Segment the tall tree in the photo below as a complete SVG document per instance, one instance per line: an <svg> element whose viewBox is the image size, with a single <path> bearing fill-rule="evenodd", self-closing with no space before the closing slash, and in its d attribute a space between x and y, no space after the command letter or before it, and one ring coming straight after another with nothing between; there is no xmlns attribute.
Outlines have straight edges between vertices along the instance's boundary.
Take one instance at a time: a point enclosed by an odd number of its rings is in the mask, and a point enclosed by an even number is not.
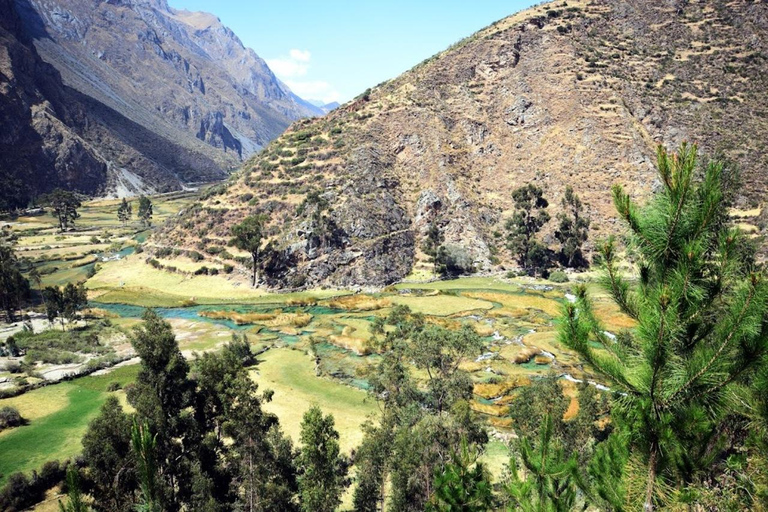
<svg viewBox="0 0 768 512"><path fill-rule="evenodd" d="M76 209L81 208L81 202L75 193L57 188L42 198L43 203L49 205L53 210L58 220L59 226L62 232L67 230L69 226L73 225L76 219L80 216Z"/></svg>
<svg viewBox="0 0 768 512"><path fill-rule="evenodd" d="M12 247L4 244L0 244L0 304L8 322L13 322L15 319L15 311L20 308L29 295L30 288L28 280L22 275L19 261L16 256Z"/></svg>
<svg viewBox="0 0 768 512"><path fill-rule="evenodd" d="M362 448L354 460L359 467L372 469L372 475L360 476L354 499L356 510L373 510L389 482L390 496L386 508L395 511L423 511L432 494L434 474L441 470L450 458L451 450L464 439L473 446L487 442L487 434L470 409L468 404L472 394L472 381L459 364L467 357L481 352L482 340L469 327L453 331L427 323L423 315L411 313L407 307L398 306L387 317L378 319L373 326L375 337L371 345L381 353L381 360L370 377L372 394L380 401L383 411L379 428L367 428ZM414 374L412 363L424 380L420 382Z"/></svg>
<svg viewBox="0 0 768 512"><path fill-rule="evenodd" d="M199 433L195 427L193 418L187 409L193 404L193 384L188 377L189 365L181 354L172 327L152 310L147 310L143 317L143 323L135 329L131 341L135 351L141 359L141 366L135 384L128 392L128 400L136 410L139 417L147 421L149 427L156 435L156 459L163 489L162 493L163 509L168 510L178 510L191 492L191 462L194 457L192 453L199 440Z"/></svg>
<svg viewBox="0 0 768 512"><path fill-rule="evenodd" d="M98 498L94 503L94 508L99 512L126 512L133 509L133 493L137 486L136 463L135 454L131 449L132 420L124 411L116 396L112 395L107 398L98 417L91 421L82 441L83 447L82 455L88 469L87 474L92 494Z"/></svg>
<svg viewBox="0 0 768 512"><path fill-rule="evenodd" d="M562 210L557 216L559 223L554 235L561 245L560 254L561 263L568 267L580 268L586 266L586 261L582 252L582 247L588 238L590 219L583 214L583 204L570 185L567 185L561 202Z"/></svg>
<svg viewBox="0 0 768 512"><path fill-rule="evenodd" d="M49 286L42 290L43 299L48 320L52 325L56 318L60 319L62 330L64 330L63 313L65 305L62 290L57 286Z"/></svg>
<svg viewBox="0 0 768 512"><path fill-rule="evenodd" d="M429 226L426 237L422 245L422 250L430 259L430 261L433 265L433 272L435 276L445 273L445 265L444 261L445 250L441 250L444 239L444 236L437 222L433 221Z"/></svg>
<svg viewBox="0 0 768 512"><path fill-rule="evenodd" d="M70 324L76 320L79 313L87 304L87 292L83 283L79 283L76 285L72 283L68 283L63 290L63 308L62 312L64 316Z"/></svg>
<svg viewBox="0 0 768 512"><path fill-rule="evenodd" d="M355 455L354 463L357 468L356 479L357 483L353 496L353 507L356 512L376 512L383 509L385 497L385 480L389 471L390 457L394 431L391 425L381 424L376 425L369 421L363 425L364 438ZM391 420L391 416L387 418Z"/></svg>
<svg viewBox="0 0 768 512"><path fill-rule="evenodd" d="M211 448L214 453L223 454L222 461L229 475L208 470L215 485L210 493L219 503L250 512L276 510L292 511L297 510L295 497L297 489L292 443L280 432L276 416L266 413L261 404L271 398L271 392L258 393L258 388L243 365L253 362L253 355L244 337L234 337L220 353L205 353L196 361L194 374L198 389L195 408L198 428L208 433L204 442L204 450Z"/></svg>
<svg viewBox="0 0 768 512"><path fill-rule="evenodd" d="M252 286L254 287L258 284L259 278L259 259L262 241L264 237L265 225L269 218L263 214L257 214L245 218L241 223L237 224L232 227L233 245L239 249L247 252L251 255L252 261Z"/></svg>
<svg viewBox="0 0 768 512"><path fill-rule="evenodd" d="M697 165L697 147L683 144L674 156L659 147L657 165L662 188L644 208L637 207L619 185L613 188L614 205L629 231L628 252L639 271L635 280L619 273L615 243L611 239L599 247L605 267L602 283L622 312L637 322L637 327L615 341L607 337L584 286L577 290L577 302L565 305L559 340L579 353L586 362L615 386L618 397L611 413L627 428L632 467L644 467L644 473L634 478L643 489L637 493L645 510L650 511L664 502L665 488L682 486L691 479L691 468L702 467L697 458L706 455L708 443L718 443L716 434L725 414L733 410L734 401L726 399L730 393L739 393L738 382L754 370L768 349L768 286L764 274L754 266L739 229L729 228L723 163L712 161L702 168ZM593 349L594 342L604 350Z"/></svg>
<svg viewBox="0 0 768 512"><path fill-rule="evenodd" d="M124 197L117 211L118 220L125 225L130 219L132 215L132 205Z"/></svg>
<svg viewBox="0 0 768 512"><path fill-rule="evenodd" d="M341 503L341 495L347 484L346 479L348 464L345 458L341 455L338 441L339 435L334 426L334 420L332 415L324 416L322 412L318 406L313 406L304 414L301 426L301 437L302 447L297 463L300 474L298 480L300 492L302 510L306 512L334 512Z"/></svg>
<svg viewBox="0 0 768 512"><path fill-rule="evenodd" d="M139 199L139 203L137 216L141 222L144 227L150 227L152 219L153 213L153 205L151 200L147 197L142 195Z"/></svg>
<svg viewBox="0 0 768 512"><path fill-rule="evenodd" d="M543 196L542 188L530 183L513 191L512 195L515 207L515 211L512 218L506 222L507 238L507 247L515 256L519 266L532 274L536 274L546 267L547 261L547 249L534 237L550 219L550 215L546 210L548 202Z"/></svg>

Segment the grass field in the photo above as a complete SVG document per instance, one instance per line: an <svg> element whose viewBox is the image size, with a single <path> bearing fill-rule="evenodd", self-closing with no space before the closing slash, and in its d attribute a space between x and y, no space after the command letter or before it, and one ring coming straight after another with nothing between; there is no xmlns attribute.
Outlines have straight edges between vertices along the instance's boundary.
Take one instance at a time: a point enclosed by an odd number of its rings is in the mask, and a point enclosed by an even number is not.
<svg viewBox="0 0 768 512"><path fill-rule="evenodd" d="M0 406L15 406L29 424L4 431L0 436L0 487L9 475L18 471L29 472L40 467L47 461L68 459L81 452L81 440L90 421L97 416L100 408L110 393L106 391L108 384L115 381L125 384L134 380L139 367L134 365L118 368L106 375L83 377L73 381L44 387L13 398L0 400Z"/></svg>
<svg viewBox="0 0 768 512"><path fill-rule="evenodd" d="M270 389L274 391L273 401L265 405L265 409L277 415L284 431L297 443L299 442L300 426L303 415L311 405L317 404L326 414L330 413L334 415L336 427L340 434L340 444L342 451L347 453L359 444L362 439L361 425L372 414L378 413L378 407L368 396L366 392L343 384L329 378L317 377L314 372L314 364L310 357L301 351L286 348L271 350L260 356L261 363L250 373L262 389Z"/></svg>

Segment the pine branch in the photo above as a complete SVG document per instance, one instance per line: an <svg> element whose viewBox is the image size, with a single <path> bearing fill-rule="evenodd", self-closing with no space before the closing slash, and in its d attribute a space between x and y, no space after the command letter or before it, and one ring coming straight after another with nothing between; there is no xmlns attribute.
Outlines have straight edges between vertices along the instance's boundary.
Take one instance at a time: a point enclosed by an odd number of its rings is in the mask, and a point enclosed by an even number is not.
<svg viewBox="0 0 768 512"><path fill-rule="evenodd" d="M672 404L677 396L686 391L695 382L704 375L717 360L733 338L738 329L731 329L723 342L707 363L692 377L681 387L676 390L662 405L662 409L668 409ZM749 293L740 311L734 324L739 325L742 321L751 302L755 292L754 284L749 288Z"/></svg>

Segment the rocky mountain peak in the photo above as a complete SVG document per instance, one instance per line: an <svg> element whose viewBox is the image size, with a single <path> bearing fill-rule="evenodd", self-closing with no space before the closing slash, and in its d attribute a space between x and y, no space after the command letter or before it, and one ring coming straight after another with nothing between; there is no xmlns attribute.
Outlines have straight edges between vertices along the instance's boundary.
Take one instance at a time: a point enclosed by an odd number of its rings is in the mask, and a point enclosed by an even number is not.
<svg viewBox="0 0 768 512"><path fill-rule="evenodd" d="M18 103L31 130L23 140L32 145L26 155L4 155L10 167L4 168L3 182L19 183L20 196L14 201L20 204L53 186L68 186L84 193L118 195L176 189L187 183L220 179L277 136L295 119L322 114L321 110L301 102L285 85L280 83L262 59L212 14L173 10L165 0L1 0L5 33L3 45L12 57L3 63L5 75L25 84L24 88L0 88L0 108L10 113ZM72 173L74 155L86 156L100 166L100 172ZM79 149L65 152L56 141L65 138L77 141ZM42 179L52 166L66 180ZM54 163L47 157L31 157L35 146L45 155L57 154Z"/></svg>

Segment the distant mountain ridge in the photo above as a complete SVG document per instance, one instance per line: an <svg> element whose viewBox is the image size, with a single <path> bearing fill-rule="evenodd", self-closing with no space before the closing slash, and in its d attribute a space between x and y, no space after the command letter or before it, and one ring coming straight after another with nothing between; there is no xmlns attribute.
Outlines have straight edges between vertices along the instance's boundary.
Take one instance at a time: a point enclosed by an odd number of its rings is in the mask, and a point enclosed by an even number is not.
<svg viewBox="0 0 768 512"><path fill-rule="evenodd" d="M572 185L594 221L589 243L618 232L619 225L610 197L610 187L618 182L640 201L660 185L654 170L656 144L673 148L683 141L697 142L703 155L721 152L743 170L743 183L736 201L756 234L768 225L765 203L768 196L768 5L765 1L687 0L559 0L534 7L497 22L321 118L296 122L214 195L175 221L154 243L162 245L225 245L231 225L257 210L270 214L269 234L276 256L265 264L264 277L273 287L385 285L405 278L414 268L432 272L421 249L430 225L437 225L449 251L480 270L494 270L512 263L505 245L505 221L513 214L512 190L529 182L543 187L552 220L542 235L545 243L557 248L552 232L566 185Z"/></svg>
<svg viewBox="0 0 768 512"><path fill-rule="evenodd" d="M322 110L325 114L339 107L340 103L335 101L327 103L321 100L315 100L309 99L308 102Z"/></svg>
<svg viewBox="0 0 768 512"><path fill-rule="evenodd" d="M0 114L9 118L15 133L0 139L0 182L11 186L21 203L58 185L92 195L122 195L178 189L187 183L220 179L277 136L295 119L323 114L322 110L300 99L281 83L255 51L244 47L239 38L212 14L173 10L165 0L0 0L3 15L0 25L4 58L0 58Z"/></svg>

